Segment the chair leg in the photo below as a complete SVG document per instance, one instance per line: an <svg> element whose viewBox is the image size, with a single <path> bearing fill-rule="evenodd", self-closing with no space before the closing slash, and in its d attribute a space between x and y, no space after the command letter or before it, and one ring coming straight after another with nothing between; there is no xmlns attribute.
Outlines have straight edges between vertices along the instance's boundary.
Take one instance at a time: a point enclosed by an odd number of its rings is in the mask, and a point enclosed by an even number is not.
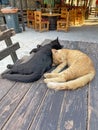
<svg viewBox="0 0 98 130"><path fill-rule="evenodd" d="M30 27L30 24L28 20L27 22L27 26Z"/></svg>
<svg viewBox="0 0 98 130"><path fill-rule="evenodd" d="M41 27L42 29L41 25L40 23L39 28L40 33L42 31Z"/></svg>

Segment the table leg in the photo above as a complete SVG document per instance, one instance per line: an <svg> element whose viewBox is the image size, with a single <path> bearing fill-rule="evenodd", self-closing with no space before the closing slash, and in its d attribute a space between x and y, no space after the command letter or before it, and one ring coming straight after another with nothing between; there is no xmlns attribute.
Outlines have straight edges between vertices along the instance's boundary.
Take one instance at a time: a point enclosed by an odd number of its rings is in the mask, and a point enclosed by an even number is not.
<svg viewBox="0 0 98 130"><path fill-rule="evenodd" d="M50 16L49 18L48 16L49 22L49 30L56 30L57 24L57 16Z"/></svg>

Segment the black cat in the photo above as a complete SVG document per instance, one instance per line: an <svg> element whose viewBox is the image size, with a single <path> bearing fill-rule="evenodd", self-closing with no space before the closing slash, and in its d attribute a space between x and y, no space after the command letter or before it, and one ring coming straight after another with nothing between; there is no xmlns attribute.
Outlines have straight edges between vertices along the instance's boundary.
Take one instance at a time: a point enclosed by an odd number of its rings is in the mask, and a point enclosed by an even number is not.
<svg viewBox="0 0 98 130"><path fill-rule="evenodd" d="M41 78L41 77L44 73L52 68L52 54L51 49L61 49L62 47L59 42L58 39L57 37L57 39L52 41L48 44L43 46L40 46L37 50L36 48L36 52L33 57L30 58L27 62L23 63L19 64L21 63L17 63L13 65L8 65L9 70L6 72L2 74L2 77L7 79L16 81L25 82L32 82L36 81Z"/></svg>

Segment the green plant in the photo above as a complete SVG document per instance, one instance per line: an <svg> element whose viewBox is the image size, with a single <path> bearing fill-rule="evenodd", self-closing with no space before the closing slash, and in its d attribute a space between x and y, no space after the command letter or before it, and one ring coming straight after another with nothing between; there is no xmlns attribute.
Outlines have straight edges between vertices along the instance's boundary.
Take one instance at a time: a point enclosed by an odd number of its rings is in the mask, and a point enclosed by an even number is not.
<svg viewBox="0 0 98 130"><path fill-rule="evenodd" d="M44 4L50 5L50 7L54 7L54 0L44 0Z"/></svg>

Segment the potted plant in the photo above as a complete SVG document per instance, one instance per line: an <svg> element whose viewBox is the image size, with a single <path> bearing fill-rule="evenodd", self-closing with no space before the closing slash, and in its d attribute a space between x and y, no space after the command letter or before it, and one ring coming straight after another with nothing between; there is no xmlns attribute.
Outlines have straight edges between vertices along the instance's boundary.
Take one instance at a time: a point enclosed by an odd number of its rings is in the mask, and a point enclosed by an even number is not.
<svg viewBox="0 0 98 130"><path fill-rule="evenodd" d="M44 4L49 5L47 6L51 8L54 7L54 0L44 0Z"/></svg>

